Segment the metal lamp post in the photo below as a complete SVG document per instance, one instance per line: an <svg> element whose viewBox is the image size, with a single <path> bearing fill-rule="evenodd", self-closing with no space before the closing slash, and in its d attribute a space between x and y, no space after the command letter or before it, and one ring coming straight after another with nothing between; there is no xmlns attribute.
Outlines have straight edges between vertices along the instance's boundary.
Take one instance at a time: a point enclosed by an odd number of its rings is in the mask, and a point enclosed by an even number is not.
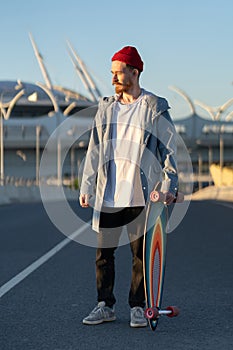
<svg viewBox="0 0 233 350"><path fill-rule="evenodd" d="M0 148L1 148L0 155L1 159L0 164L0 185L3 186L4 184L4 142L3 137L4 139L3 124L3 117L5 113L5 109L0 105L1 112L0 127L0 139L1 137Z"/></svg>
<svg viewBox="0 0 233 350"><path fill-rule="evenodd" d="M36 127L36 185L39 186L39 172L40 156L40 137L41 127L42 126L38 125Z"/></svg>
<svg viewBox="0 0 233 350"><path fill-rule="evenodd" d="M60 118L62 114L62 113L55 97L52 90L40 83L35 84L37 85L47 94L53 105L54 111L54 115L56 118L56 125L57 145L57 186L61 186L62 184L62 175L61 156L61 139L59 133Z"/></svg>
<svg viewBox="0 0 233 350"><path fill-rule="evenodd" d="M0 145L1 149L0 154L1 158L0 165L0 185L3 186L4 184L4 139L3 120L7 120L9 119L12 111L16 103L24 93L24 89L23 89L16 94L12 100L5 103L4 104L2 100L3 98L3 93L1 94L0 109L1 110L0 117Z"/></svg>

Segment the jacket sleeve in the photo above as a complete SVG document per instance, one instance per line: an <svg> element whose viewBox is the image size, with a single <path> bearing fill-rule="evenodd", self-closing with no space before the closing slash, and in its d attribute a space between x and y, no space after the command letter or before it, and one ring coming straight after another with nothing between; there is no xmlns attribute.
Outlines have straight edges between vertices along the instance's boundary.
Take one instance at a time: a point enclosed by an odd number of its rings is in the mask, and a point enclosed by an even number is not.
<svg viewBox="0 0 233 350"><path fill-rule="evenodd" d="M176 158L177 148L177 136L174 124L167 109L159 114L157 118L157 122L158 150L160 158L162 168L165 175L165 178L170 179L170 187L169 191L173 194L176 195L178 188L178 179Z"/></svg>
<svg viewBox="0 0 233 350"><path fill-rule="evenodd" d="M106 116L107 110L112 104L115 100L114 96L109 97L104 97L99 100L98 109L95 117L93 123L92 129L90 135L89 143L84 165L81 184L80 193L83 194L95 195L96 191L96 182L98 174L99 168L104 166L100 166L103 161L101 157L103 150L103 134L106 129L107 124L106 120ZM99 153L102 149L101 154Z"/></svg>
<svg viewBox="0 0 233 350"><path fill-rule="evenodd" d="M98 111L97 114L93 122L93 123L90 135L89 143L85 159L84 166L82 173L82 177L80 191L81 194L85 194L94 195L95 191L96 183L96 179L98 170L99 158L99 142L100 144L99 135L99 131L100 125L98 128L96 120L97 119Z"/></svg>

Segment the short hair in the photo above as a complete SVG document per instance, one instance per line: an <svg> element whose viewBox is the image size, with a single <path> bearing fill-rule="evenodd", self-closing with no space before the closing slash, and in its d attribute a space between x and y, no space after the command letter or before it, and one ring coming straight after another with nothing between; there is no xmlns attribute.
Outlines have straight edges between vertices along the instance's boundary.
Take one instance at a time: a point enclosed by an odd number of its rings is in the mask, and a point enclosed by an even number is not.
<svg viewBox="0 0 233 350"><path fill-rule="evenodd" d="M135 68L138 72L138 79L140 77L141 71L137 68L131 65L127 64L126 63L126 67L130 69L131 70L135 70Z"/></svg>

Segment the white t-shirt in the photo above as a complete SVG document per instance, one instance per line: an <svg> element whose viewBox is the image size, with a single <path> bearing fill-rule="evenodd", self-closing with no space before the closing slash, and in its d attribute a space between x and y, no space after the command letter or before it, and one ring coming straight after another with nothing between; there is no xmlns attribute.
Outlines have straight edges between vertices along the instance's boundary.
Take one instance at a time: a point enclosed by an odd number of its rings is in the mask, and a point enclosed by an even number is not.
<svg viewBox="0 0 233 350"><path fill-rule="evenodd" d="M141 129L143 115L141 115L142 94L138 99L132 103L128 104L123 104L118 101L114 102L113 111L111 150L111 156L108 169L108 179L103 202L104 206L113 207L121 207L144 206L145 202L141 186L139 157L140 153L140 142L142 135L142 127Z"/></svg>

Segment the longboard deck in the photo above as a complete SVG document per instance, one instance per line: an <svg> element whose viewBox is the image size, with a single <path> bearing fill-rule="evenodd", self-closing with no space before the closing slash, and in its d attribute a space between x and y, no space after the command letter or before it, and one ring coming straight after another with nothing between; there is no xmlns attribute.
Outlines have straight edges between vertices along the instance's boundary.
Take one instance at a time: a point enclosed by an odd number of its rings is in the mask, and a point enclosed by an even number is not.
<svg viewBox="0 0 233 350"><path fill-rule="evenodd" d="M166 255L167 233L166 235L167 213L167 207L162 203L152 203L150 202L147 209L147 213L144 237L144 281L146 304L147 308L156 307L160 310L162 299L163 287L165 271ZM154 320L149 319L149 324L152 330L156 329L158 323L158 319Z"/></svg>

